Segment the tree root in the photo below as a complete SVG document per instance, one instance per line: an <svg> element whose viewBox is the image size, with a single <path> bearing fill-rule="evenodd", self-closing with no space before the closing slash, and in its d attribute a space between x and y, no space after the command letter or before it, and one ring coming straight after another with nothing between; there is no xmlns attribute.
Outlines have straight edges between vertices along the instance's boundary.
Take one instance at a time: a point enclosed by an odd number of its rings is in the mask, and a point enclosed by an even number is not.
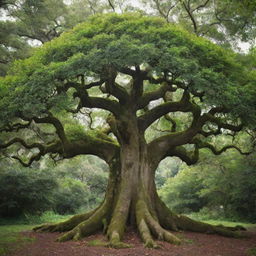
<svg viewBox="0 0 256 256"><path fill-rule="evenodd" d="M153 248L157 248L159 247L154 241L152 238L151 233L159 240L161 240L174 244L180 244L181 240L180 239L163 228L161 226L158 221L158 220L154 219L154 218L150 212L145 201L143 200L138 200L136 207L136 216L138 228L143 241L146 247Z"/></svg>
<svg viewBox="0 0 256 256"><path fill-rule="evenodd" d="M91 216L77 225L71 230L58 238L57 241L62 242L69 240L73 240L72 239L76 241L81 239L86 236L90 235L99 230L104 228L105 230L106 221L108 218L111 211L110 210L110 206L109 202L105 201L102 205L102 206L95 210Z"/></svg>
<svg viewBox="0 0 256 256"><path fill-rule="evenodd" d="M211 234L218 234L223 236L237 238L241 238L246 237L241 233L237 231L242 230L243 230L243 227L233 228L231 228L223 226L217 226L198 221L191 219L186 216L182 215L177 215L170 211L168 207L159 199L158 198L157 209L158 214L160 221L160 223L164 225L163 226L172 230L179 230L197 232ZM172 228L174 227L175 229Z"/></svg>
<svg viewBox="0 0 256 256"><path fill-rule="evenodd" d="M63 222L52 224L46 224L35 227L35 228L32 229L37 232L64 232L69 231L76 227L77 225L91 217L97 209L94 210L84 214L79 214L74 216L67 220Z"/></svg>

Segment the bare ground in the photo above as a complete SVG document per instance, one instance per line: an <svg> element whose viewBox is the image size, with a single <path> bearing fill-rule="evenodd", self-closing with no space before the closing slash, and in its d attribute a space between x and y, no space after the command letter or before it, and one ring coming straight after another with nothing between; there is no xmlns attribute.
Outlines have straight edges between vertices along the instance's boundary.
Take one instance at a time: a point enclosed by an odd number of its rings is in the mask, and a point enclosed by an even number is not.
<svg viewBox="0 0 256 256"><path fill-rule="evenodd" d="M180 232L175 234L183 239L184 241L182 245L172 245L165 242L157 242L161 245L160 249L145 249L140 239L136 233L132 231L127 232L124 242L131 244L134 247L126 249L118 249L120 250L100 246L94 247L88 245L88 242L94 240L104 240L104 235L98 234L86 238L78 242L70 241L62 243L55 242L55 239L60 235L57 233L45 233L23 232L23 235L36 238L35 242L31 243L9 255L10 256L250 256L247 251L256 246L256 232L255 231L246 231L249 237L241 239L228 238L217 235L211 235L188 232Z"/></svg>

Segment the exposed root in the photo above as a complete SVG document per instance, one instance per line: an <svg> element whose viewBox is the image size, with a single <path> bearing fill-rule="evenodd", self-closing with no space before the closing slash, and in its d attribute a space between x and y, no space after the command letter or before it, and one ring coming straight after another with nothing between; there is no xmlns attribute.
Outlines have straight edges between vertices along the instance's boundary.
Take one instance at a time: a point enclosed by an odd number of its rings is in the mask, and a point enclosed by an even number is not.
<svg viewBox="0 0 256 256"><path fill-rule="evenodd" d="M145 223L144 215L144 211L142 210L143 204L143 202L139 201L138 201L136 205L136 219L139 232L145 247L150 248L158 248L159 246L155 242L152 237L150 231L146 222Z"/></svg>
<svg viewBox="0 0 256 256"><path fill-rule="evenodd" d="M152 237L149 229L144 219L140 219L142 220L138 223L138 227L142 241L143 241L146 248L159 248L159 246L155 242Z"/></svg>
<svg viewBox="0 0 256 256"><path fill-rule="evenodd" d="M105 202L104 202L102 206L97 210L88 218L84 221L77 225L71 230L57 239L57 241L62 242L69 240L76 240L76 241L99 230L104 228L106 220L110 211L110 207L109 203Z"/></svg>
<svg viewBox="0 0 256 256"><path fill-rule="evenodd" d="M76 227L77 225L91 217L97 209L96 209L92 211L84 214L79 214L74 216L67 220L63 222L52 224L44 224L33 228L34 231L39 232L64 232L69 231Z"/></svg>
<svg viewBox="0 0 256 256"><path fill-rule="evenodd" d="M132 245L122 242L121 241L120 236L118 232L117 231L113 231L109 236L109 242L108 247L119 249L126 248L130 248L131 246Z"/></svg>
<svg viewBox="0 0 256 256"><path fill-rule="evenodd" d="M166 241L170 243L176 244L180 244L181 240L177 237L169 232L163 228L161 226L157 220L155 220L149 211L146 204L144 200L138 200L136 207L137 224L143 241L146 247L156 248L158 247L156 243L152 240L151 231L157 239L160 240Z"/></svg>
<svg viewBox="0 0 256 256"><path fill-rule="evenodd" d="M180 230L197 232L211 234L218 234L223 236L237 238L241 238L245 236L239 232L237 232L238 228L232 228L221 226L216 226L205 223L204 222L196 221L187 217L183 215L179 215L175 214L169 210L167 206L159 199L157 201L158 214L160 218L160 223L164 223L165 227L172 228L173 224L174 223L176 227Z"/></svg>

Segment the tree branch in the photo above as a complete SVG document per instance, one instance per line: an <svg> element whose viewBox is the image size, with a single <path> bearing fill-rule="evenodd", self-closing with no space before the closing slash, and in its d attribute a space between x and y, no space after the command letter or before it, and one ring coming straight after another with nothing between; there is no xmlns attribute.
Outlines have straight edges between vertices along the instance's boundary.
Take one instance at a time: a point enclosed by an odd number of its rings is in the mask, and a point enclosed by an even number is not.
<svg viewBox="0 0 256 256"><path fill-rule="evenodd" d="M74 97L78 97L80 99L81 105L82 107L97 108L103 109L109 111L114 114L114 115L119 116L120 112L120 105L118 102L99 97L90 97L87 92L84 88L80 83L70 82L69 82L65 84L67 88L71 88L72 87L76 89L76 92L74 93ZM96 84L94 83L93 83L94 85Z"/></svg>
<svg viewBox="0 0 256 256"><path fill-rule="evenodd" d="M184 0L183 2L183 5L187 13L190 18L190 21L191 19L193 25L194 31L195 34L198 35L198 29L196 21L193 15L193 12L190 7L190 6L189 2L187 6Z"/></svg>
<svg viewBox="0 0 256 256"><path fill-rule="evenodd" d="M105 80L105 84L106 92L107 92L115 97L119 100L121 104L124 104L127 100L129 96L125 89L123 88L118 84L115 81L116 78L118 73L115 68L111 66L107 66L104 71L105 71L103 75L102 80Z"/></svg>
<svg viewBox="0 0 256 256"><path fill-rule="evenodd" d="M196 139L195 138L194 143L197 145L199 149L206 148L210 149L213 154L218 155L219 155L224 152L228 150L229 149L236 149L240 154L244 155L248 155L252 153L253 152L244 152L238 147L234 145L227 145L218 150L218 149L215 148L214 145L211 144L207 142L203 142L200 140Z"/></svg>
<svg viewBox="0 0 256 256"><path fill-rule="evenodd" d="M192 165L198 162L199 158L199 149L197 145L195 145L195 149L194 150L188 151L182 146L176 147L168 151L166 156L165 157L169 156L173 156L178 157L188 165Z"/></svg>
<svg viewBox="0 0 256 256"><path fill-rule="evenodd" d="M36 154L30 158L28 162L27 163L25 162L20 158L16 156L12 156L10 157L17 160L25 167L30 167L33 162L36 161L37 161L41 158L42 154L39 152L40 153Z"/></svg>
<svg viewBox="0 0 256 256"><path fill-rule="evenodd" d="M172 9L176 6L179 1L178 1L174 4L170 6L166 12L165 14L164 12L161 8L159 2L159 0L152 0L155 2L156 6L157 9L160 15L164 17L162 18L165 18L168 23L169 21L169 15Z"/></svg>
<svg viewBox="0 0 256 256"><path fill-rule="evenodd" d="M23 146L28 149L37 148L41 151L44 151L44 146L42 144L38 143L27 144L23 139L19 138L16 138L12 139L8 142L4 144L0 144L0 148L6 148L16 143L20 143Z"/></svg>
<svg viewBox="0 0 256 256"><path fill-rule="evenodd" d="M207 137L213 134L221 133L221 129L225 129L236 132L240 131L243 127L242 124L238 125L228 124L224 122L219 118L212 115L218 113L227 112L227 110L223 108L219 107L213 108L207 113L201 115L200 107L193 103L187 103L187 107L186 111L192 112L193 116L193 120L191 126L187 130L166 135L160 137L151 142L149 145L150 148L154 148L155 152L159 152L157 153L164 157L166 153L173 148L186 144L191 143L193 144L193 138L198 134L202 134ZM215 131L206 132L202 130L203 127L206 122L211 122L216 124L219 130Z"/></svg>
<svg viewBox="0 0 256 256"><path fill-rule="evenodd" d="M13 132L13 131L17 132L22 129L28 128L30 125L32 121L33 120L28 121L27 123L23 124L24 123L7 124L6 127L1 128L0 131L1 132Z"/></svg>
<svg viewBox="0 0 256 256"><path fill-rule="evenodd" d="M179 111L184 112L193 112L194 110L194 106L189 100L189 94L185 91L183 95L181 100L177 102L167 102L160 105L148 111L143 115L138 118L139 125L142 131L146 130L154 121L155 121L161 117L169 113L170 112L175 112Z"/></svg>
<svg viewBox="0 0 256 256"><path fill-rule="evenodd" d="M111 0L108 0L108 2L113 11L114 12L115 12L115 8Z"/></svg>
<svg viewBox="0 0 256 256"><path fill-rule="evenodd" d="M42 118L34 117L33 120L37 123L46 123L51 124L55 127L56 131L57 134L60 139L64 145L68 144L68 141L65 133L64 128L62 124L59 119L58 119L51 114L53 113L48 112L48 116Z"/></svg>
<svg viewBox="0 0 256 256"><path fill-rule="evenodd" d="M201 9L207 6L207 4L212 0L206 0L203 4L199 5L195 8L192 10L191 11L192 13L197 10Z"/></svg>

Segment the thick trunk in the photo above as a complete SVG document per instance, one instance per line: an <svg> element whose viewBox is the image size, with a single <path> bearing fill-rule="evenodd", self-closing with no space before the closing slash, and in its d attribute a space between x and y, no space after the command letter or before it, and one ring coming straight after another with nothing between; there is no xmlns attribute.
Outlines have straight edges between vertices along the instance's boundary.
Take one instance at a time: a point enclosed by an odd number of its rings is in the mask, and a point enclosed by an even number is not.
<svg viewBox="0 0 256 256"><path fill-rule="evenodd" d="M88 213L75 216L69 220L62 223L41 226L34 229L40 231L60 231L58 232L68 231L57 240L64 241L72 239L76 240L100 230L106 233L109 241L108 245L117 248L129 246L121 242L127 225L134 225L137 229L146 247L156 248L157 244L155 243L154 238L177 244L181 242L179 238L169 232L168 230L176 231L179 230L189 230L197 232L216 233L227 236L239 236L239 234L223 227L217 227L194 221L184 216L180 216L172 213L158 197L154 180L154 176L156 165L152 160L148 154L147 144L136 128L136 123L129 118L130 122L123 124L117 124L121 127L125 126L125 130L119 129L117 135L121 146L120 157L110 162L110 176L105 198L102 204L96 209Z"/></svg>

